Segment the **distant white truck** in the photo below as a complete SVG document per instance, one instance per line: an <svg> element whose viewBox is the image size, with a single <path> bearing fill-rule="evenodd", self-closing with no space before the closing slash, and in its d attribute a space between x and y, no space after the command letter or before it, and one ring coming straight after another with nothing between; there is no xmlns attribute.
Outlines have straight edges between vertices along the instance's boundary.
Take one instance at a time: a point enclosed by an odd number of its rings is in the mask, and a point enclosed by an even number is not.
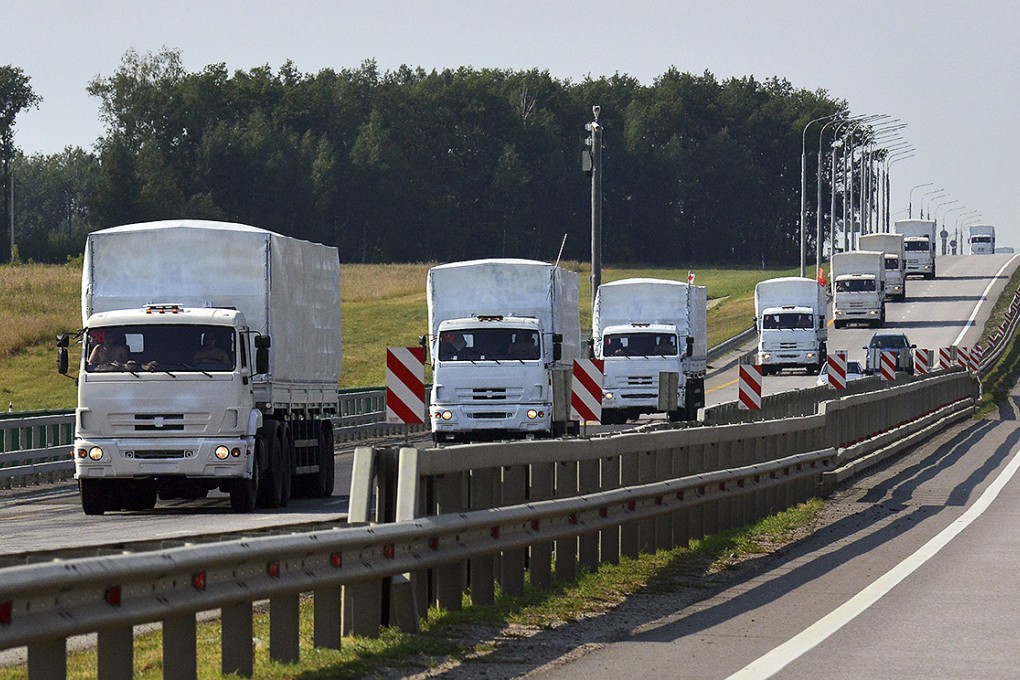
<svg viewBox="0 0 1020 680"><path fill-rule="evenodd" d="M969 236L970 254L974 255L983 254L991 254L995 253L995 230L994 226L988 225L974 225L969 228Z"/></svg>
<svg viewBox="0 0 1020 680"><path fill-rule="evenodd" d="M870 251L880 251L884 252L886 274L885 295L886 299L902 302L906 297L906 265L904 241L903 235L894 233L877 233L859 236L859 250Z"/></svg>
<svg viewBox="0 0 1020 680"><path fill-rule="evenodd" d="M430 269L427 277L428 339L433 377L429 409L432 433L436 442L555 436L579 431L579 423L569 420L570 379L574 359L582 356L580 327L578 274L548 263L518 259L485 259L440 265Z"/></svg>
<svg viewBox="0 0 1020 680"><path fill-rule="evenodd" d="M783 277L759 282L755 288L755 323L759 336L757 356L757 362L762 368L763 374L775 373L786 368L804 368L810 373L818 373L826 362L827 330L826 312L828 306L825 288L814 279L798 277Z"/></svg>
<svg viewBox="0 0 1020 680"><path fill-rule="evenodd" d="M907 276L914 274L922 276L926 279L934 279L936 275L936 222L931 220L899 220L894 222L894 232L904 236L904 244L906 263L905 271Z"/></svg>
<svg viewBox="0 0 1020 680"><path fill-rule="evenodd" d="M287 505L292 491L314 496L331 496L334 483L333 417L336 413L341 356L340 279L338 249L287 237L247 225L191 220L173 220L123 226L92 232L86 240L82 278L82 349L72 454L84 513L153 509L158 499L199 499L215 488L229 494L231 507L238 513ZM68 371L68 336L58 337L58 371Z"/></svg>
<svg viewBox="0 0 1020 680"><path fill-rule="evenodd" d="M833 323L836 328L841 328L850 323L862 323L875 327L881 327L885 322L885 309L884 292L886 271L884 253L880 251L848 251L832 255L830 279L831 278L833 294Z"/></svg>
<svg viewBox="0 0 1020 680"><path fill-rule="evenodd" d="M666 413L670 420L693 420L704 403L704 384L707 362L707 295L705 287L661 279L632 278L599 285L593 310L593 348L596 358L604 360L602 424L622 423L641 414L659 411L660 373L677 373L676 410Z"/></svg>

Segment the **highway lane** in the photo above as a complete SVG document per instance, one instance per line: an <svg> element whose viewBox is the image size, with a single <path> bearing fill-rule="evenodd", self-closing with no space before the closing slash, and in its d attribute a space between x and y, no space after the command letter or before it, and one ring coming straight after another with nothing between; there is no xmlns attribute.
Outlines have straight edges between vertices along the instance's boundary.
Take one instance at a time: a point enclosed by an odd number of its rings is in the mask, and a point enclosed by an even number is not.
<svg viewBox="0 0 1020 680"><path fill-rule="evenodd" d="M858 678L1016 678L1020 655L1014 636L1020 627L1020 584L1016 572L1020 549L1020 475L1012 476L1020 465L1020 390L1014 390L1011 400L993 418L963 423L837 495L829 504L829 523L758 569L664 618L643 623L621 639L608 642L570 661L548 661L531 676L551 680L585 680L592 677L626 677L632 680L674 677L761 679Z"/></svg>
<svg viewBox="0 0 1020 680"><path fill-rule="evenodd" d="M1020 260L1009 254L982 256L946 256L938 258L939 278L929 281L917 278L908 279L906 301L901 303L887 302L887 322L882 329L853 326L836 330L830 324L828 345L829 351L846 350L849 358L864 362L866 346L874 333L879 331L902 332L920 348L936 349L956 343L968 347L978 340L992 307ZM736 365L710 376L706 383L706 403L710 405L737 400L738 394ZM763 378L763 394L815 386L817 377L805 375L802 371L785 371L781 374Z"/></svg>

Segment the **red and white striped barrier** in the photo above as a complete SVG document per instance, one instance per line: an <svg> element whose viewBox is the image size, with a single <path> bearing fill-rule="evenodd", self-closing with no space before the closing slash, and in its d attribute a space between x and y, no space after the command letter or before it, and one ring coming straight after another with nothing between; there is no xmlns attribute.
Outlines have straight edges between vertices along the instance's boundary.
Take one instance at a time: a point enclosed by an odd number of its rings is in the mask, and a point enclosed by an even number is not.
<svg viewBox="0 0 1020 680"><path fill-rule="evenodd" d="M956 357L959 364L961 366L968 369L970 368L970 350L966 347L958 347L956 349Z"/></svg>
<svg viewBox="0 0 1020 680"><path fill-rule="evenodd" d="M913 353L914 367L914 371L915 375L926 375L932 368L932 354L931 350L925 349L914 349Z"/></svg>
<svg viewBox="0 0 1020 680"><path fill-rule="evenodd" d="M738 407L743 410L760 410L762 396L762 370L761 365L739 364L739 400Z"/></svg>
<svg viewBox="0 0 1020 680"><path fill-rule="evenodd" d="M835 389L842 390L846 388L847 358L847 351L837 351L828 355L827 360L827 373L829 385Z"/></svg>
<svg viewBox="0 0 1020 680"><path fill-rule="evenodd" d="M952 367L953 363L953 347L941 347L939 350L939 369L948 369Z"/></svg>
<svg viewBox="0 0 1020 680"><path fill-rule="evenodd" d="M575 420L601 422L602 414L603 381L604 375L604 361L600 359L575 359L573 363L573 373L571 403L571 418Z"/></svg>
<svg viewBox="0 0 1020 680"><path fill-rule="evenodd" d="M970 358L970 370L976 373L979 371L979 367L980 361L983 355L983 351L980 346L976 346L971 349Z"/></svg>
<svg viewBox="0 0 1020 680"><path fill-rule="evenodd" d="M393 424L424 424L426 418L424 379L425 351L423 347L387 347L386 360L386 422Z"/></svg>
<svg viewBox="0 0 1020 680"><path fill-rule="evenodd" d="M892 351L882 350L880 354L881 355L880 364L880 373L882 378L887 381L895 381L897 351Z"/></svg>

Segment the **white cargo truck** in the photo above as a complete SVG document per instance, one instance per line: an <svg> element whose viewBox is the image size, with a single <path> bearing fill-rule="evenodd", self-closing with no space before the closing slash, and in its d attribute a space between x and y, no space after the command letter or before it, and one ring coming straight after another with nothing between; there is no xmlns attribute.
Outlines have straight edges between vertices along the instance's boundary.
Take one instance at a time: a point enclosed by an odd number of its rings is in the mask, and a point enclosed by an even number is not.
<svg viewBox="0 0 1020 680"><path fill-rule="evenodd" d="M894 222L894 232L904 236L904 245L906 264L906 275L920 275L927 279L934 279L936 275L936 223L932 220L899 220Z"/></svg>
<svg viewBox="0 0 1020 680"><path fill-rule="evenodd" d="M983 254L993 254L996 252L995 243L995 230L994 226L988 225L974 225L969 228L969 236L970 254L974 255Z"/></svg>
<svg viewBox="0 0 1020 680"><path fill-rule="evenodd" d="M229 494L231 507L238 513L287 505L292 492L316 496L331 496L334 482L333 430L330 418L336 413L341 355L340 283L338 249L291 238L246 225L206 221L172 220L123 226L92 232L86 242L82 280L82 356L79 372L73 456L83 510L92 516L110 510L153 509L158 499L198 499L217 489ZM68 337L58 338L58 369L65 374L68 368Z"/></svg>
<svg viewBox="0 0 1020 680"><path fill-rule="evenodd" d="M760 282L755 286L755 324L759 335L757 361L764 374L776 373L785 368L804 368L810 373L818 373L825 363L827 354L827 326L826 313L828 305L825 288L814 279L798 277L782 277Z"/></svg>
<svg viewBox="0 0 1020 680"><path fill-rule="evenodd" d="M885 295L886 299L901 302L906 299L906 264L904 244L904 238L901 234L891 233L877 233L859 236L859 250L872 251L880 251L884 252L886 274Z"/></svg>
<svg viewBox="0 0 1020 680"><path fill-rule="evenodd" d="M838 329L850 323L862 323L880 328L885 322L885 309L884 292L886 271L885 266L884 253L879 251L848 251L832 255L830 279L831 278L833 294L833 325Z"/></svg>
<svg viewBox="0 0 1020 680"><path fill-rule="evenodd" d="M432 433L436 442L555 436L577 432L580 424L569 419L572 364L581 354L578 274L548 263L518 259L485 259L441 265L431 268L427 276L428 340L433 377L429 409Z"/></svg>
<svg viewBox="0 0 1020 680"><path fill-rule="evenodd" d="M699 408L704 407L704 384L707 361L707 293L705 287L667 280L648 278L632 278L599 285L594 305L592 327L594 357L604 360L602 424L622 423L641 414L659 412L660 373L676 373L676 409L667 411L668 418L674 421L695 419Z"/></svg>

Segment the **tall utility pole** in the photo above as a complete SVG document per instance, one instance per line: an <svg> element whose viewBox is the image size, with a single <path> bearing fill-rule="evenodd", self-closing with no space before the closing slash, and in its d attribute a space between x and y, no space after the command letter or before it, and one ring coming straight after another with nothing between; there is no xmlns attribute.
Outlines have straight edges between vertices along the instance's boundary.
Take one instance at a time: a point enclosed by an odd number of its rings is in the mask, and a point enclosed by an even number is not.
<svg viewBox="0 0 1020 680"><path fill-rule="evenodd" d="M592 307L594 308L595 297L601 281L602 257L602 128L598 121L601 107L595 104L592 108L594 119L584 127L591 133L586 142L590 147L591 201L591 219L592 229L591 252L591 285ZM589 170L586 163L585 170Z"/></svg>

